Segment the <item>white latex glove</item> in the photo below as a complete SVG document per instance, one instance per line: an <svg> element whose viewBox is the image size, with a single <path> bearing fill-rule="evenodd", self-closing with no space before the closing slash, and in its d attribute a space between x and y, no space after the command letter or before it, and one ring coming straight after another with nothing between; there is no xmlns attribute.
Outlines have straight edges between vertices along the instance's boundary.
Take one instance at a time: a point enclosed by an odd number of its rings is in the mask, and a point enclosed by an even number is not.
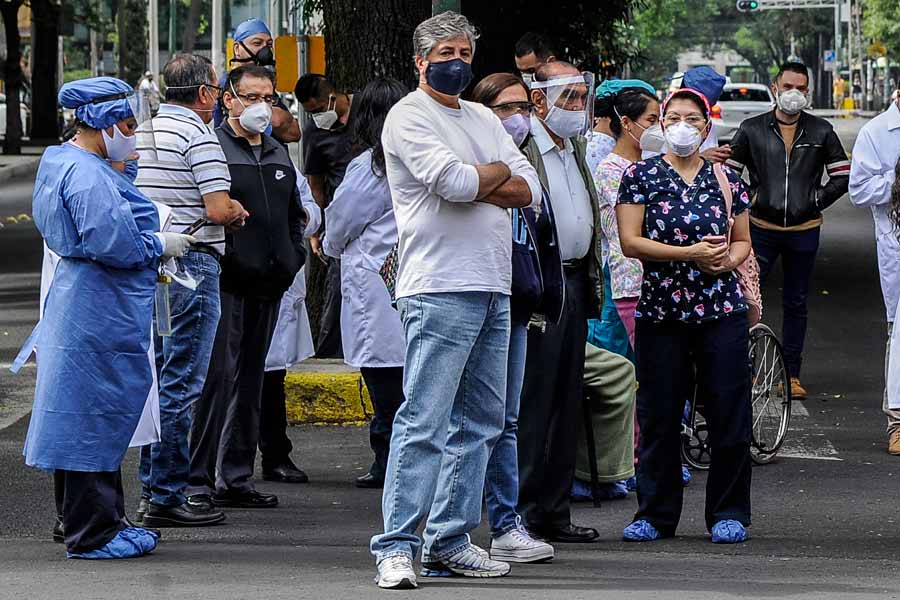
<svg viewBox="0 0 900 600"><path fill-rule="evenodd" d="M161 242L163 247L163 252L162 256L163 260L171 258L180 258L184 256L192 243L197 243L198 241L194 236L179 233L169 232L160 232L155 234Z"/></svg>

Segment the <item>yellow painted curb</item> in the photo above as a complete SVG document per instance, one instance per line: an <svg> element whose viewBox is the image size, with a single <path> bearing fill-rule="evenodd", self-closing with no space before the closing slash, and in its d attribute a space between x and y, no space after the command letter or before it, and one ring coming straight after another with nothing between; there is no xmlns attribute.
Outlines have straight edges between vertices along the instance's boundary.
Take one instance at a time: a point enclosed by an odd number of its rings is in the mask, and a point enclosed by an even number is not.
<svg viewBox="0 0 900 600"><path fill-rule="evenodd" d="M359 372L348 373L288 373L285 380L286 410L288 421L292 424L315 423L342 424L366 422L373 414L373 407L366 387Z"/></svg>

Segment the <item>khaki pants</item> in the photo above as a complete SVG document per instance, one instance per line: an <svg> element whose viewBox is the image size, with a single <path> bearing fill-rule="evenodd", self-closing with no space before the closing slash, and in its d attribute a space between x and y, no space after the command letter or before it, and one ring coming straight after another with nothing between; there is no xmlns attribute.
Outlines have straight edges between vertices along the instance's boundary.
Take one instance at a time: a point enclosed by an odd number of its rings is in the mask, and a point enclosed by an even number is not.
<svg viewBox="0 0 900 600"><path fill-rule="evenodd" d="M590 403L596 449L598 482L607 483L628 479L634 475L634 416L636 396L636 386L635 369L630 360L587 343L585 356L584 387L585 402ZM590 481L590 470L583 422L576 429L578 442L575 477L583 481Z"/></svg>

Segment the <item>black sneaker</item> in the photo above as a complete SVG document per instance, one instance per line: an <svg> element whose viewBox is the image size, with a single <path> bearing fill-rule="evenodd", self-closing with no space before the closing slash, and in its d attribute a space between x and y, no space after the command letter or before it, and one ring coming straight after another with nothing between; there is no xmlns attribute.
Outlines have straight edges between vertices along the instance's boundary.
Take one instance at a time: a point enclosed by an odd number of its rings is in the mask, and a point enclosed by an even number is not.
<svg viewBox="0 0 900 600"><path fill-rule="evenodd" d="M278 503L277 495L261 493L255 490L242 491L230 490L224 493L217 493L212 496L212 503L218 507L247 508L272 508L277 507Z"/></svg>
<svg viewBox="0 0 900 600"><path fill-rule="evenodd" d="M186 502L178 506L172 507L158 506L150 502L148 510L144 517L142 524L146 527L198 527L215 525L225 520L225 514L221 511L204 511L194 507Z"/></svg>

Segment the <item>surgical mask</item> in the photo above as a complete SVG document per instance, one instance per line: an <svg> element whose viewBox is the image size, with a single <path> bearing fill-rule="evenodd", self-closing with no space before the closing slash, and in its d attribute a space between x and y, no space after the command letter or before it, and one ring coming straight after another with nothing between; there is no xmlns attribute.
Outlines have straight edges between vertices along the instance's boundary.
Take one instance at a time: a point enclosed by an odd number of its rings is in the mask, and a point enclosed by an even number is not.
<svg viewBox="0 0 900 600"><path fill-rule="evenodd" d="M262 133L267 129L271 122L272 112L272 107L266 102L261 102L245 107L238 119L242 127L247 131L254 134L258 134Z"/></svg>
<svg viewBox="0 0 900 600"><path fill-rule="evenodd" d="M425 74L428 85L435 90L445 95L456 96L460 94L467 88L473 77L470 64L458 58L447 61L429 63Z"/></svg>
<svg viewBox="0 0 900 600"><path fill-rule="evenodd" d="M666 139L660 124L657 123L644 130L643 134L640 138L640 146L643 151L657 153L662 152L666 144Z"/></svg>
<svg viewBox="0 0 900 600"><path fill-rule="evenodd" d="M531 123L529 118L519 112L501 120L504 128L511 137L517 146L521 146L531 130Z"/></svg>
<svg viewBox="0 0 900 600"><path fill-rule="evenodd" d="M246 63L251 62L259 66L274 68L276 64L274 53L271 47L267 45L262 47L257 53L253 53L243 42L239 42L244 49L250 56L249 58L241 59L232 59L232 62Z"/></svg>
<svg viewBox="0 0 900 600"><path fill-rule="evenodd" d="M554 105L550 109L543 121L551 131L561 138L566 139L576 136L583 131L585 123L586 115L585 110L573 111L566 110Z"/></svg>
<svg viewBox="0 0 900 600"><path fill-rule="evenodd" d="M325 111L311 114L311 117L316 126L320 129L326 130L330 130L338 120L338 115L336 111L336 98L335 101L335 107Z"/></svg>
<svg viewBox="0 0 900 600"><path fill-rule="evenodd" d="M666 142L669 148L675 155L683 158L688 157L695 153L699 148L702 143L702 136L700 131L694 127L682 121L667 127L664 132Z"/></svg>
<svg viewBox="0 0 900 600"><path fill-rule="evenodd" d="M808 98L801 90L793 89L778 94L777 99L778 108L787 115L795 115L800 113L808 104Z"/></svg>
<svg viewBox="0 0 900 600"><path fill-rule="evenodd" d="M109 136L105 129L101 130L107 153L107 158L111 161L117 162L124 161L136 151L137 139L135 135L127 136L123 134L117 125L112 125L113 135Z"/></svg>

